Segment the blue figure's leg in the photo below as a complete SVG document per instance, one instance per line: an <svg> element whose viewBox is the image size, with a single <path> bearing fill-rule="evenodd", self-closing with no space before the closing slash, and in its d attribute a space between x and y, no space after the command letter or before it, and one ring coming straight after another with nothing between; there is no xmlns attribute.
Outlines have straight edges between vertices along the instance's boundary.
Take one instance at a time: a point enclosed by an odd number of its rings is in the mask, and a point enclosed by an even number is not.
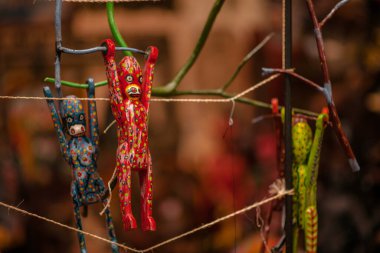
<svg viewBox="0 0 380 253"><path fill-rule="evenodd" d="M105 189L103 180L100 178L97 172L93 173L94 174L89 175L88 183L87 187L88 186L85 198L87 203L91 204L93 203L102 202L102 196L104 195Z"/></svg>
<svg viewBox="0 0 380 253"><path fill-rule="evenodd" d="M79 206L74 202L74 211L76 222L76 227L81 230L83 230L82 225L80 213ZM86 245L85 240L84 234L80 233L78 233L79 244L80 248L80 252L83 253L87 253Z"/></svg>
<svg viewBox="0 0 380 253"><path fill-rule="evenodd" d="M112 219L111 213L109 208L107 207L105 211L106 219L106 223L108 235L111 241L116 243L117 241L116 236ZM111 245L112 249L112 252L115 253L119 253L118 248L118 246L114 244ZM107 198L104 202L105 206L107 203Z"/></svg>
<svg viewBox="0 0 380 253"><path fill-rule="evenodd" d="M109 207L107 207L104 212L105 212L106 218L106 223L108 235L111 241L112 241L116 243L117 242L111 214ZM104 183L102 179L98 175L95 177L94 184L99 199L104 195L105 189ZM112 249L112 253L119 253L118 248L115 244L111 244ZM107 198L103 200L103 204L106 206L108 204L108 200Z"/></svg>
<svg viewBox="0 0 380 253"><path fill-rule="evenodd" d="M96 188L99 195L102 196L104 195L105 188L104 181L97 175L96 179L95 180L95 188ZM97 173L96 171L95 173Z"/></svg>
<svg viewBox="0 0 380 253"><path fill-rule="evenodd" d="M95 175L93 174L88 174L87 182L86 195L86 200L88 204L92 204L94 203L101 202L100 193L96 185L97 179L94 178Z"/></svg>
<svg viewBox="0 0 380 253"><path fill-rule="evenodd" d="M71 189L72 187L72 192L71 192L73 199L74 211L74 215L76 223L76 226L78 229L83 231L82 223L81 221L80 208L81 204L77 189L77 183L75 180L72 184ZM86 245L85 240L84 234L78 232L78 238L79 242L80 250L81 253L87 253Z"/></svg>
<svg viewBox="0 0 380 253"><path fill-rule="evenodd" d="M84 167L83 166L81 173L81 178L77 178L77 182L78 196L80 196L80 200L82 205L90 205L94 203L99 202L100 198L97 191L95 184L94 174L90 173L88 168Z"/></svg>

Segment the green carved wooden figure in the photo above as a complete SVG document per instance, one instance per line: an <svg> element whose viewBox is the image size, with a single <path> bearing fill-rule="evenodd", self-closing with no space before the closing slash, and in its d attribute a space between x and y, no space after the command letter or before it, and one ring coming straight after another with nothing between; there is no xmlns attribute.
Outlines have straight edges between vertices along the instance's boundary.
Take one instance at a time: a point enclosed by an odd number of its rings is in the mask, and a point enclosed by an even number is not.
<svg viewBox="0 0 380 253"><path fill-rule="evenodd" d="M310 127L305 119L298 115L293 116L292 138L293 142L293 164L292 168L294 193L293 200L293 221L294 225L293 244L293 253L297 252L298 246L298 240L300 232L303 231L305 249L307 253L313 253L317 252L318 223L317 202L317 180L320 154L324 131L328 121L328 110L324 109L317 119L314 136Z"/></svg>

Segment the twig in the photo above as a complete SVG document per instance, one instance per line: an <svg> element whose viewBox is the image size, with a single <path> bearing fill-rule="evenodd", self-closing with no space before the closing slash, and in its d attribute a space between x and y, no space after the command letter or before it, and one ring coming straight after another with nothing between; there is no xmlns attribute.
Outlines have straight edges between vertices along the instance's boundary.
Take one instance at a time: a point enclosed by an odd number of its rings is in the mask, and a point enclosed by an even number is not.
<svg viewBox="0 0 380 253"><path fill-rule="evenodd" d="M334 15L336 11L344 5L350 1L348 0L341 0L341 1L337 3L325 18L319 23L319 27L322 28L329 19Z"/></svg>
<svg viewBox="0 0 380 253"><path fill-rule="evenodd" d="M178 86L182 80L191 68L198 57L200 53L203 48L216 18L223 5L225 1L226 0L216 0L212 9L209 13L209 15L201 34L193 51L191 55L185 64L179 71L174 78L166 87L161 87L168 90L175 90Z"/></svg>
<svg viewBox="0 0 380 253"><path fill-rule="evenodd" d="M321 63L321 67L323 74L324 84L324 88L331 91L331 84L327 62L324 46L322 35L321 28L319 25L315 11L314 5L312 1L313 0L306 0L310 16L311 17L314 28L314 32L317 45L318 52Z"/></svg>
<svg viewBox="0 0 380 253"><path fill-rule="evenodd" d="M348 139L345 133L342 128L342 125L335 106L332 95L331 81L329 73L325 51L322 35L321 28L316 15L314 5L312 0L306 0L308 9L313 23L316 42L319 56L321 64L321 68L323 73L324 83L324 91L327 101L330 113L330 117L333 124L333 129L334 129L339 141L345 152L348 158L350 166L354 172L359 171L360 167L354 154Z"/></svg>
<svg viewBox="0 0 380 253"><path fill-rule="evenodd" d="M273 37L274 33L270 33L272 34L267 35L260 43L247 54L240 63L235 71L228 81L225 83L221 89L223 91L225 91L232 83L241 70L245 65L261 48Z"/></svg>
<svg viewBox="0 0 380 253"><path fill-rule="evenodd" d="M251 122L252 125L254 125L262 121L267 119L271 119L277 117L281 117L280 114L275 115L273 114L268 114L264 115L261 115L252 119Z"/></svg>
<svg viewBox="0 0 380 253"><path fill-rule="evenodd" d="M285 69L267 68L262 68L263 74L266 75L264 74L282 73L287 74L296 78L302 81L316 89L324 94L324 89L314 82L296 73L295 73L293 69Z"/></svg>

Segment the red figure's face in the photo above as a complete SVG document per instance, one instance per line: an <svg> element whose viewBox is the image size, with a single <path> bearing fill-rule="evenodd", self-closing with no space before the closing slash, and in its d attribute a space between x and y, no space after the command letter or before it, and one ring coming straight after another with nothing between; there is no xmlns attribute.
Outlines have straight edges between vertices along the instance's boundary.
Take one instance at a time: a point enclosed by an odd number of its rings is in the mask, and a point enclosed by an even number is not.
<svg viewBox="0 0 380 253"><path fill-rule="evenodd" d="M123 96L126 98L134 100L135 99L139 99L141 95L142 73L141 69L138 63L134 57L126 56L121 61L119 64L118 73L119 78Z"/></svg>

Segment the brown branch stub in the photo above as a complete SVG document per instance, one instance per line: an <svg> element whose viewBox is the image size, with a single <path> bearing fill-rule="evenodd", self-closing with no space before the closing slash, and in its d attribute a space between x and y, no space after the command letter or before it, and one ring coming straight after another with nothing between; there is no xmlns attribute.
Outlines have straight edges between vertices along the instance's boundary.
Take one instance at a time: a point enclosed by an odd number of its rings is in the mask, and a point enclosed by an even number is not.
<svg viewBox="0 0 380 253"><path fill-rule="evenodd" d="M329 19L335 14L337 10L350 1L348 0L342 0L336 4L326 16L319 24L319 27L322 28Z"/></svg>
<svg viewBox="0 0 380 253"><path fill-rule="evenodd" d="M324 85L331 85L331 84L327 62L325 51L322 34L321 30L316 14L313 2L312 0L306 0L308 9L314 27L314 31L318 52L318 53L321 63L321 67L323 75L324 81Z"/></svg>
<svg viewBox="0 0 380 253"><path fill-rule="evenodd" d="M289 75L302 81L314 88L320 92L324 93L324 91L323 87L320 86L314 82L300 75L295 72L295 69L286 69L268 68L262 68L262 69L264 75L267 74L280 73Z"/></svg>
<svg viewBox="0 0 380 253"><path fill-rule="evenodd" d="M222 86L221 91L223 91L224 92L232 83L239 73L240 71L245 65L259 50L263 48L266 44L274 35L274 33L271 33L268 35L257 45L244 57L238 66L235 71L227 82Z"/></svg>

